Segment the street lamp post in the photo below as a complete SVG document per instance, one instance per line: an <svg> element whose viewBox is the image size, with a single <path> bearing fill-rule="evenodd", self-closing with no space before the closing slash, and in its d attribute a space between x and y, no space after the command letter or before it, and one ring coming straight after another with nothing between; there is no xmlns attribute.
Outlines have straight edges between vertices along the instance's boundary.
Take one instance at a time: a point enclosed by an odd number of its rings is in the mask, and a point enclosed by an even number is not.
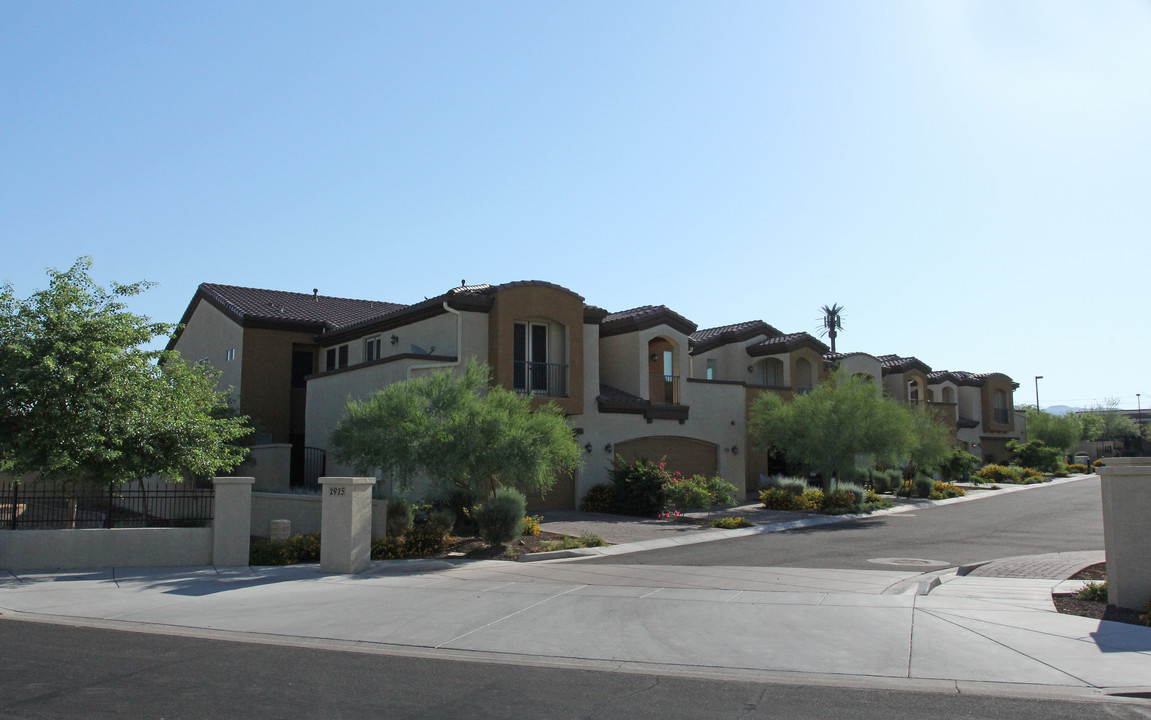
<svg viewBox="0 0 1151 720"><path fill-rule="evenodd" d="M1035 385L1036 407L1037 411L1041 409L1039 399L1038 380L1043 379L1044 376L1035 376Z"/></svg>

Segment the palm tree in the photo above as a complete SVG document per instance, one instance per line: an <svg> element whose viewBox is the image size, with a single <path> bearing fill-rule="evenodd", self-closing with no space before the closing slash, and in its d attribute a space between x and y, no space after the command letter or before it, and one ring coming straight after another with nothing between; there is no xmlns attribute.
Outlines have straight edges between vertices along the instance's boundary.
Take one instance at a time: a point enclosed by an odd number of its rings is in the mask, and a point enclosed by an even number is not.
<svg viewBox="0 0 1151 720"><path fill-rule="evenodd" d="M822 308L824 315L822 319L823 326L820 332L821 336L828 336L830 339L830 348L832 353L836 353L836 338L839 330L842 330L842 313L845 308L834 303L831 307L824 305Z"/></svg>

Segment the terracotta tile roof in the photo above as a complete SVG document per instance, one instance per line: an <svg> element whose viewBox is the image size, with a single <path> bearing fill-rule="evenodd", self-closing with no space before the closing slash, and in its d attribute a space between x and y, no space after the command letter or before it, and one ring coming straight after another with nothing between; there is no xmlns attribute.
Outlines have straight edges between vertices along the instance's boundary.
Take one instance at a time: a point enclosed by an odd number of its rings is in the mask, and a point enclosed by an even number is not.
<svg viewBox="0 0 1151 720"><path fill-rule="evenodd" d="M966 371L932 371L927 376L929 385L950 381L957 385L964 386L980 387L984 385L986 380L993 376L1001 376L1012 382L1013 389L1018 387L1018 383L1013 382L1009 377L1001 373L973 373Z"/></svg>
<svg viewBox="0 0 1151 720"><path fill-rule="evenodd" d="M818 339L806 332L798 332L773 337L747 348L748 354L754 356L761 356L777 354L790 351L802 347L809 347L815 350L822 356L829 351L829 347Z"/></svg>
<svg viewBox="0 0 1151 720"><path fill-rule="evenodd" d="M696 330L696 325L686 318L663 305L646 305L626 310L612 313L604 317L601 326L601 336L608 336L646 329L660 324L664 324L684 334L689 335Z"/></svg>
<svg viewBox="0 0 1151 720"><path fill-rule="evenodd" d="M690 339L693 347L692 354L698 354L726 344L748 340L761 334L768 337L781 335L780 331L761 320L755 320L740 323L704 329L691 334Z"/></svg>
<svg viewBox="0 0 1151 720"><path fill-rule="evenodd" d="M893 354L875 356L881 363L883 374L901 373L913 369L918 369L926 374L931 372L931 368L922 361L912 356L904 357Z"/></svg>

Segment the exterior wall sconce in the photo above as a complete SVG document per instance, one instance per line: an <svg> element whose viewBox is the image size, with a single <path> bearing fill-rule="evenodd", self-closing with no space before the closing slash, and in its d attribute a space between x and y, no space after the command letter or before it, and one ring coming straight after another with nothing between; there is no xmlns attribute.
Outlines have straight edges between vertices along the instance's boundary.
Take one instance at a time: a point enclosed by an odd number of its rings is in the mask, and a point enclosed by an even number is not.
<svg viewBox="0 0 1151 720"><path fill-rule="evenodd" d="M730 449L730 451L733 455L737 455L738 453L738 447L737 445L733 445Z"/></svg>
<svg viewBox="0 0 1151 720"><path fill-rule="evenodd" d="M394 334L390 336L390 342L392 346L396 345L399 339L397 335Z"/></svg>
<svg viewBox="0 0 1151 720"><path fill-rule="evenodd" d="M585 452L589 454L591 453L593 448L592 444L589 441L584 447Z"/></svg>
<svg viewBox="0 0 1151 720"><path fill-rule="evenodd" d="M748 373L752 373L753 371L753 366L748 366L747 369Z"/></svg>
<svg viewBox="0 0 1151 720"><path fill-rule="evenodd" d="M651 362L655 362L659 359L657 354L653 353L650 357Z"/></svg>
<svg viewBox="0 0 1151 720"><path fill-rule="evenodd" d="M604 448L604 452L611 453L613 450L613 446L611 443L607 443Z"/></svg>

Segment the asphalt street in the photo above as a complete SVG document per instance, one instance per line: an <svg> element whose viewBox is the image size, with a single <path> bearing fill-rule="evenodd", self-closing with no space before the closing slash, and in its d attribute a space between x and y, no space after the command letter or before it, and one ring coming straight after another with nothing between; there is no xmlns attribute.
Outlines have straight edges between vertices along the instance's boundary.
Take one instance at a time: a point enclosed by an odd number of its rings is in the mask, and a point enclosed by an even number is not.
<svg viewBox="0 0 1151 720"><path fill-rule="evenodd" d="M1042 487L973 501L927 507L910 512L877 516L841 523L585 560L581 562L598 563L697 566L733 566L871 569L912 568L916 565L879 563L875 560L933 560L936 564L923 566L924 571L1013 556L1067 551L1103 549L1103 526L1099 478L1094 478Z"/></svg>
<svg viewBox="0 0 1151 720"><path fill-rule="evenodd" d="M131 718L177 720L181 718L456 718L460 719L573 718L812 718L896 720L925 718L1012 718L1016 720L1084 720L1090 718L1151 718L1151 705L1137 700L1068 700L871 688L856 684L848 686L770 683L434 659L224 641L0 620L0 718Z"/></svg>

